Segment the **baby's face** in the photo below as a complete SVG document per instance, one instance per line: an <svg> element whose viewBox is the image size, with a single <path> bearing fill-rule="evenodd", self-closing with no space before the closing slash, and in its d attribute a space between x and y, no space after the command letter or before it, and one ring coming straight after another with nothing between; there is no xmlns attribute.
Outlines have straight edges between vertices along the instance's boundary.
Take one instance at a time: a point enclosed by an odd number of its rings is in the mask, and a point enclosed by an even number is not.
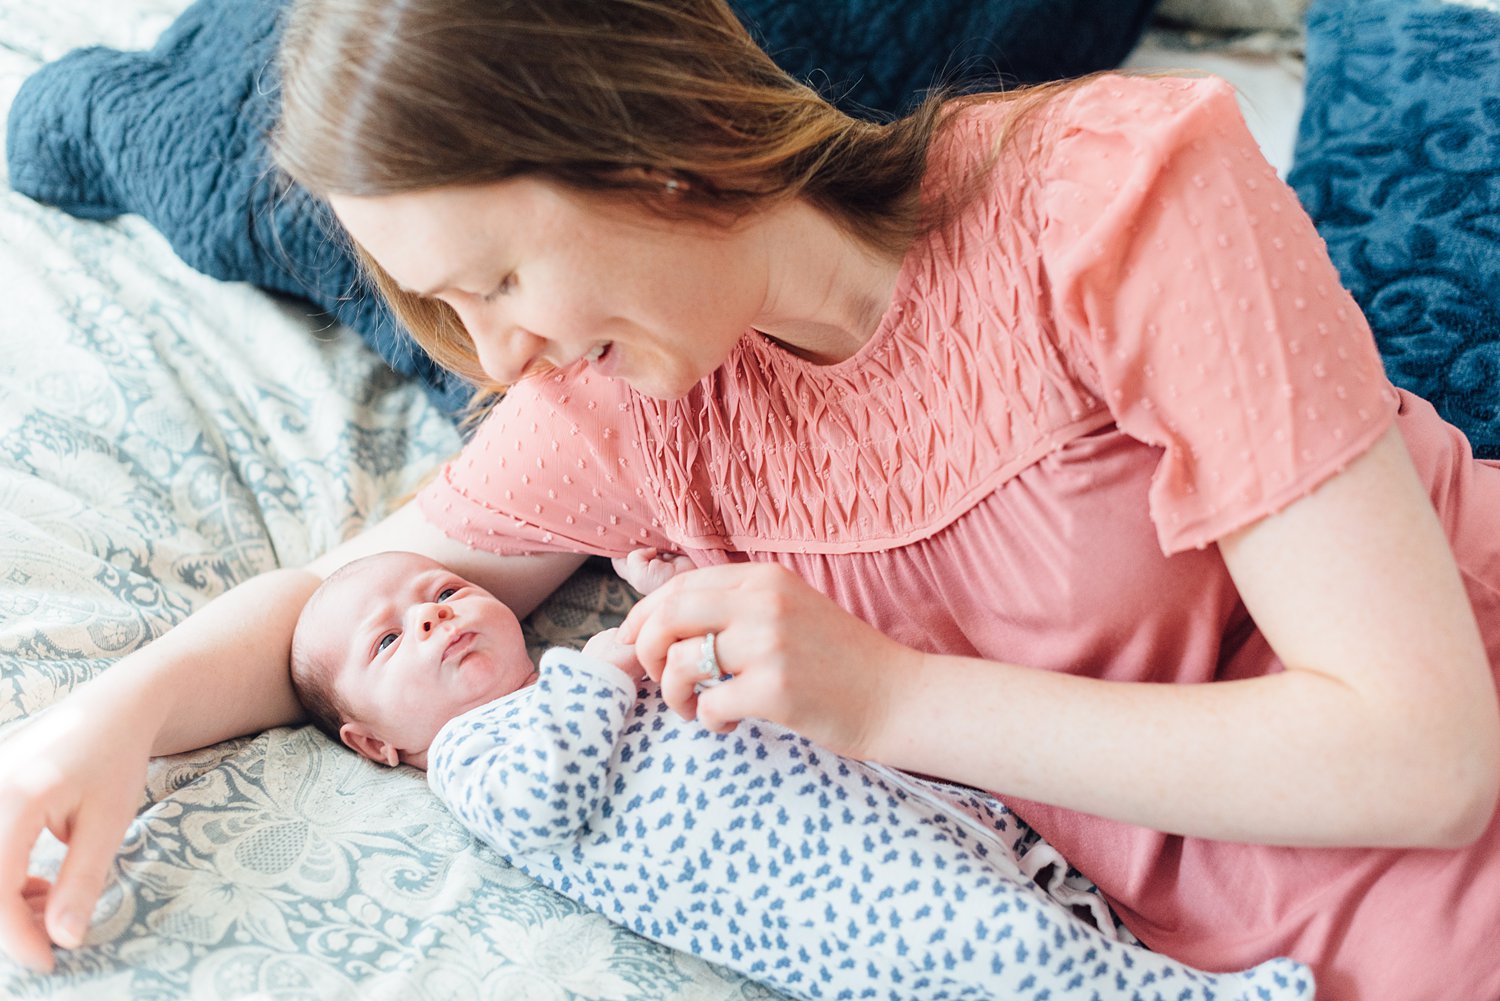
<svg viewBox="0 0 1500 1001"><path fill-rule="evenodd" d="M404 759L423 754L446 720L515 690L532 680L535 673L516 617L509 608L487 592L421 555L391 552L365 561L336 582L311 612L323 662L333 665L333 686L358 721L395 746Z"/></svg>

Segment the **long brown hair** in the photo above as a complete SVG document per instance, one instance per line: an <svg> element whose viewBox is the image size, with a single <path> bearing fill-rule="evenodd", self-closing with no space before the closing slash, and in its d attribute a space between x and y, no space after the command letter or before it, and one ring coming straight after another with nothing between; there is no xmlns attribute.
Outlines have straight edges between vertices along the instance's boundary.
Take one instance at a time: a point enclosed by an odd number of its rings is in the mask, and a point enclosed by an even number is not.
<svg viewBox="0 0 1500 1001"><path fill-rule="evenodd" d="M783 71L759 48L723 0L294 0L281 48L282 112L270 144L280 169L316 195L374 196L535 175L582 191L613 192L664 217L731 222L754 210L793 198L804 198L873 249L896 256L924 226L919 190L931 141L944 120L944 96L932 93L908 116L882 124L853 119ZM487 381L457 315L443 303L405 293L367 255L362 263L399 318L436 361L482 387ZM663 199L664 178L677 195Z"/></svg>

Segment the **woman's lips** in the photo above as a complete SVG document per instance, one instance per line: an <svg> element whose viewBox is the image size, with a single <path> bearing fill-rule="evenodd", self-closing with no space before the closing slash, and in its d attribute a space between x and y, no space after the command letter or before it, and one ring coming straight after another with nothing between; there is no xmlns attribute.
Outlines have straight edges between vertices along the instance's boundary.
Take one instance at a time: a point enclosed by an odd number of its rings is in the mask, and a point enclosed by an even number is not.
<svg viewBox="0 0 1500 1001"><path fill-rule="evenodd" d="M613 342L607 342L599 353L590 357L590 365L601 374L610 377L614 370L613 362L616 354Z"/></svg>

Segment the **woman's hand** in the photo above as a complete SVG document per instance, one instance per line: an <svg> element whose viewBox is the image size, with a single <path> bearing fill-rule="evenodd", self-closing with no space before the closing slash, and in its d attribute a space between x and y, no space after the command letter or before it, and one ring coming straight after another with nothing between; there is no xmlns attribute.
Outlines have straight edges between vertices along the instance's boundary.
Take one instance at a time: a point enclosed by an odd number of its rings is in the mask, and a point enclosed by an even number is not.
<svg viewBox="0 0 1500 1001"><path fill-rule="evenodd" d="M52 943L72 949L81 943L115 855L140 805L150 748L157 729L118 705L108 712L82 695L62 702L0 741L0 874L0 949L25 966L47 973L53 969ZM28 874L29 855L44 827L69 847L55 883Z"/></svg>
<svg viewBox="0 0 1500 1001"><path fill-rule="evenodd" d="M917 668L922 655L899 644L847 612L793 574L777 565L740 563L703 568L677 577L636 605L621 626L619 639L635 645L636 655L650 676L661 682L665 702L685 718L697 718L712 730L725 733L746 717L774 721L841 754L861 758L890 714L894 679ZM709 631L725 682L694 692L705 676L700 670Z"/></svg>

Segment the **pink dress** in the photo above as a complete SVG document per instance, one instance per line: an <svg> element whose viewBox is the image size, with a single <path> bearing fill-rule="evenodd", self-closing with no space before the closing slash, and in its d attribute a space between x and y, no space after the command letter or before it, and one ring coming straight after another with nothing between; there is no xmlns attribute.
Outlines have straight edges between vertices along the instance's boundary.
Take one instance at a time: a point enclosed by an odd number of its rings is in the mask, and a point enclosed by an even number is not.
<svg viewBox="0 0 1500 1001"><path fill-rule="evenodd" d="M1082 86L1021 122L996 158L992 150L1010 112L1002 103L964 109L933 155L929 184L984 170L986 186L954 221L908 252L893 303L872 340L847 362L817 367L749 331L723 366L681 401L657 402L585 371L564 371L513 388L463 452L419 498L426 516L450 535L498 553L568 550L614 555L648 544L688 553L699 565L746 559L781 562L891 637L917 648L1118 680L1197 682L1257 676L1282 669L1245 611L1213 541L1301 497L1366 450L1394 421L1404 434L1451 537L1494 663L1500 662L1499 472L1472 459L1464 439L1427 405L1389 386L1364 318L1340 284L1314 227L1254 146L1228 86L1219 81L1105 77ZM1172 836L1038 804L1016 803L1017 811L1099 885L1131 929L1152 947L1207 969L1239 968L1282 954L1310 963L1327 998L1500 998L1500 861L1494 824L1475 847L1459 851L1314 850L1260 847Z"/></svg>

